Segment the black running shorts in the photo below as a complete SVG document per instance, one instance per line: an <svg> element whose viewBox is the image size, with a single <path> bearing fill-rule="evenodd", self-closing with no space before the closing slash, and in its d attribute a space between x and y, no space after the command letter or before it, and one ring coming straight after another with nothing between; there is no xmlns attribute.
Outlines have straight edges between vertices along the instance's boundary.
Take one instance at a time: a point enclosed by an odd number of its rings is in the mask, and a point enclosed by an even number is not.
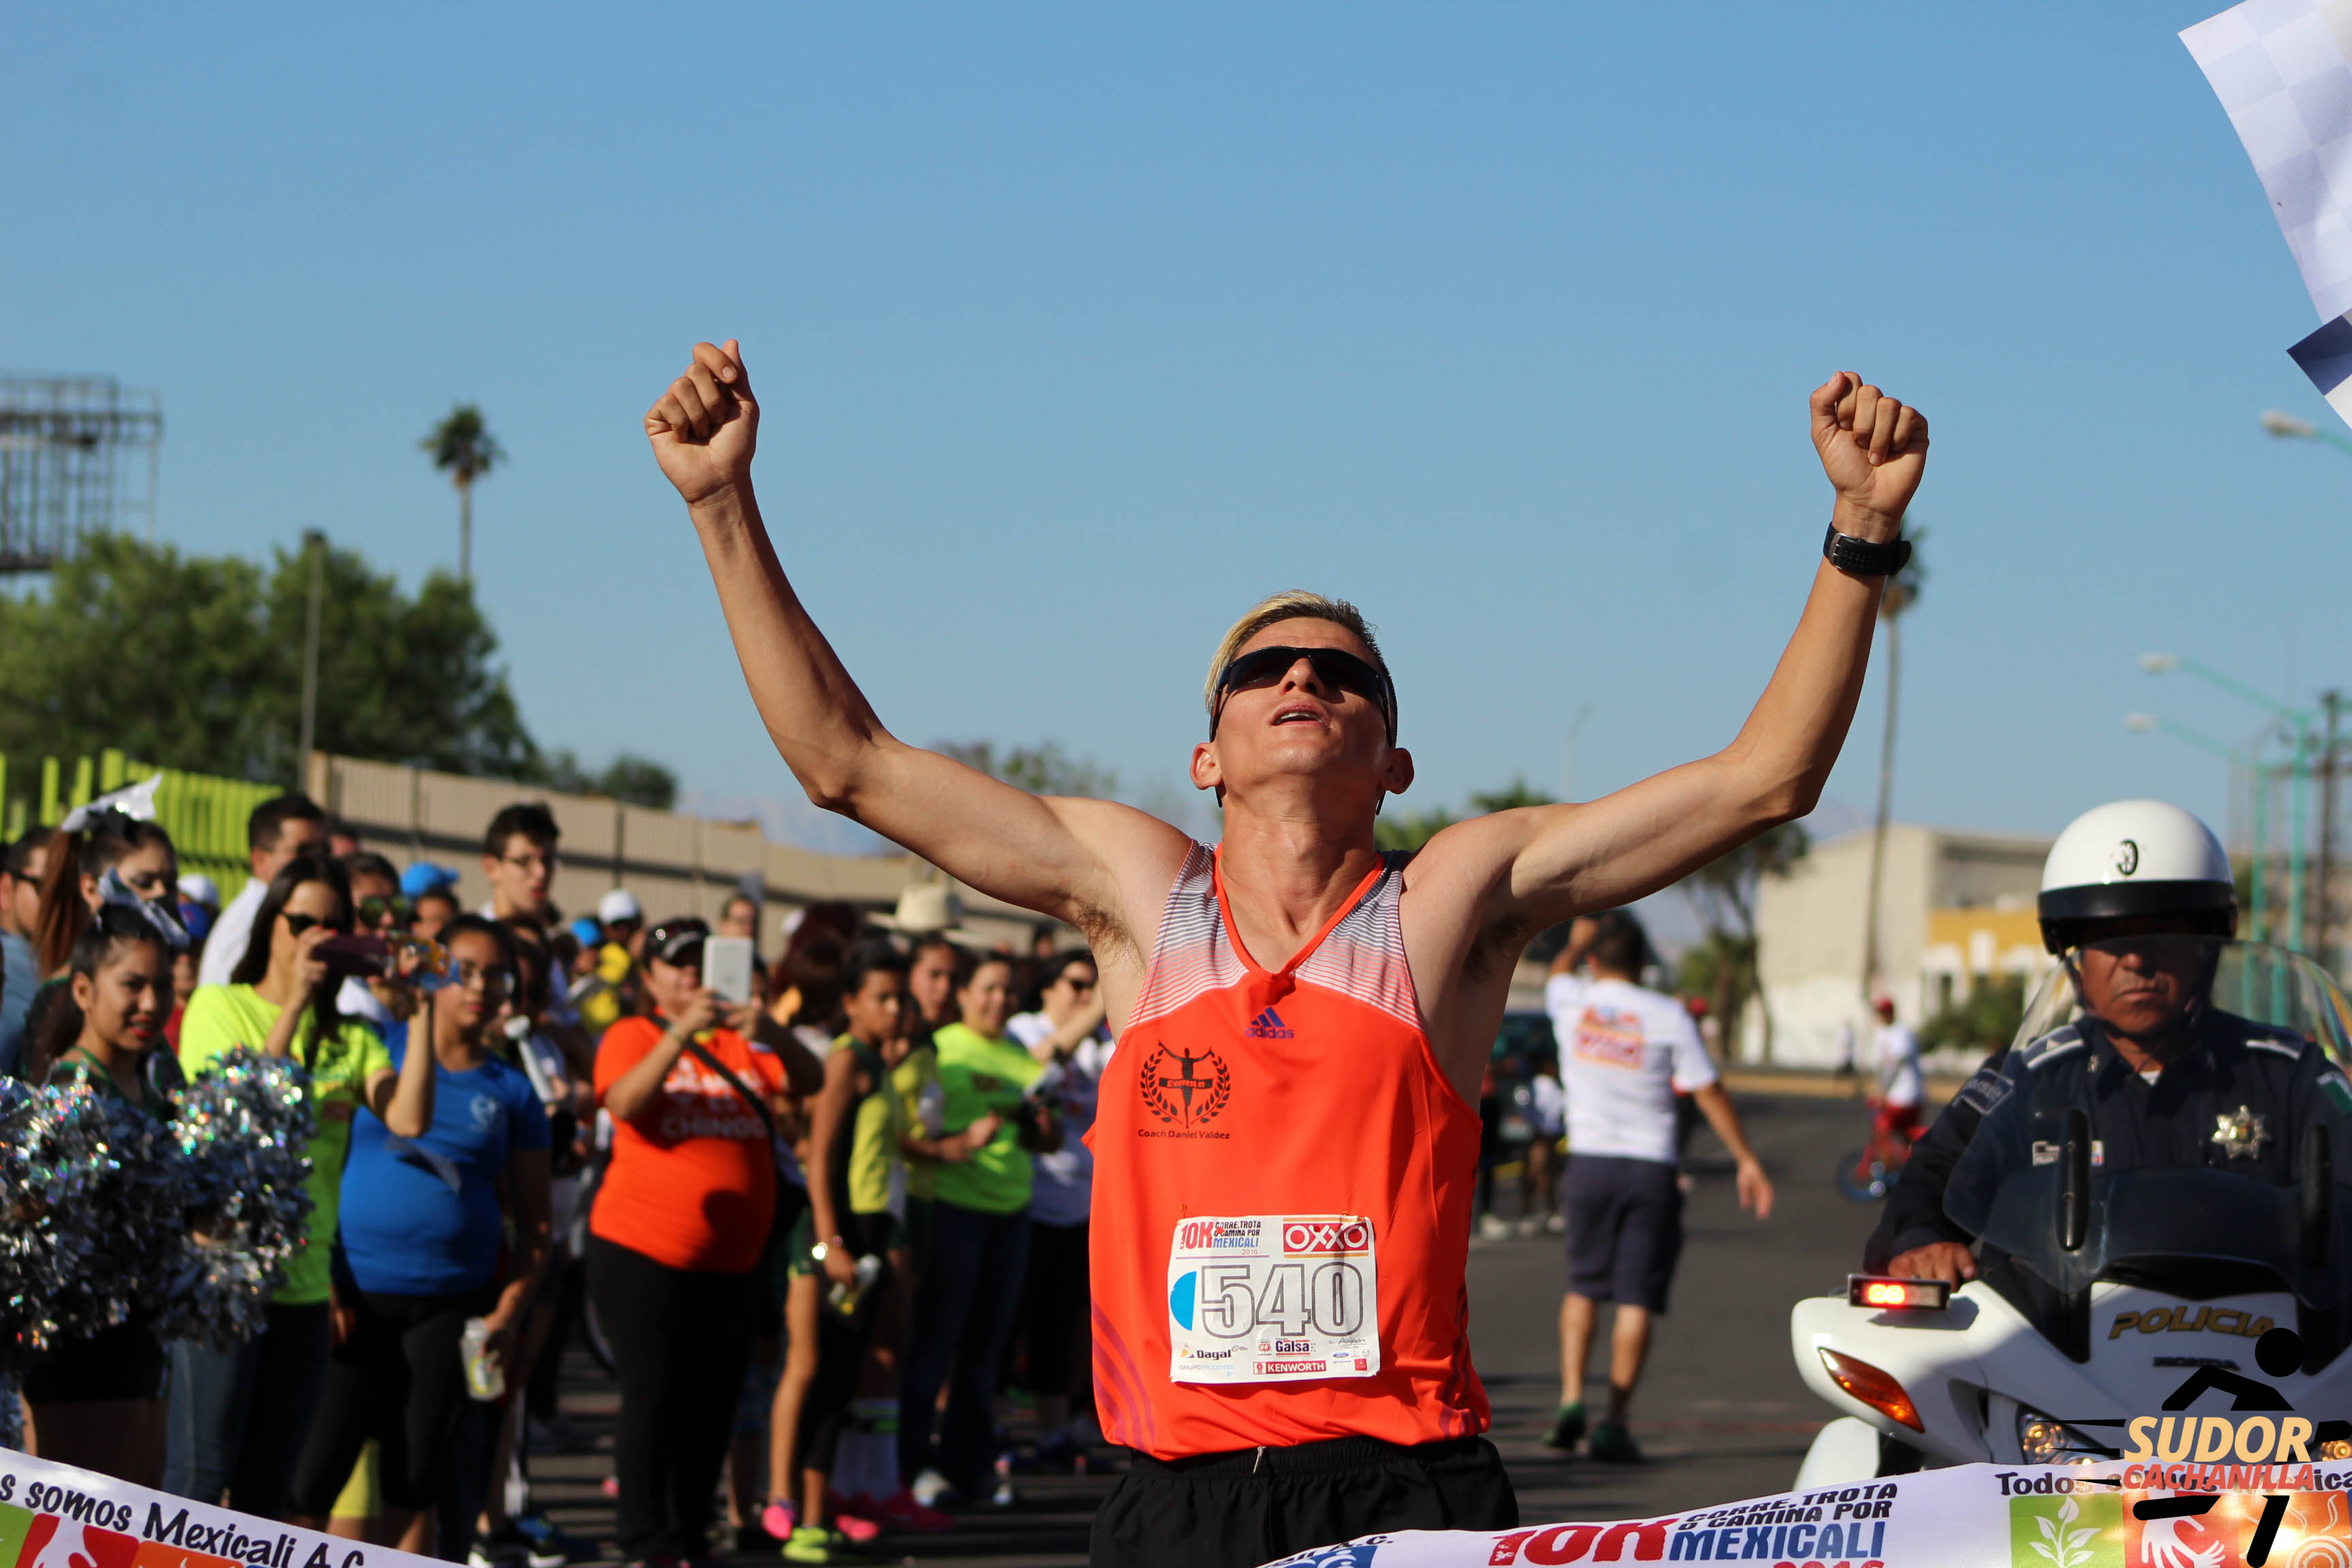
<svg viewBox="0 0 2352 1568"><path fill-rule="evenodd" d="M1252 1568L1281 1557L1379 1531L1407 1530L1500 1531L1518 1523L1516 1497L1495 1447L1482 1436L1403 1446L1360 1436L1289 1447L1207 1454L1170 1461L1138 1454L1094 1516L1089 1560L1094 1568Z"/></svg>
<svg viewBox="0 0 2352 1568"><path fill-rule="evenodd" d="M1655 1160L1570 1154L1563 1188L1570 1290L1578 1295L1664 1313L1682 1242L1682 1197L1675 1167Z"/></svg>

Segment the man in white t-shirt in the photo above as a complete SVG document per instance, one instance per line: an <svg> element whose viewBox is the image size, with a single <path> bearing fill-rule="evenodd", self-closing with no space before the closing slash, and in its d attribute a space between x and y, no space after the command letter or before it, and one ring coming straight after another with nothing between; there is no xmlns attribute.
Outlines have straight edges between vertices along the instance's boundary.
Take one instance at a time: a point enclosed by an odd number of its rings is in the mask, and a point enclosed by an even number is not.
<svg viewBox="0 0 2352 1568"><path fill-rule="evenodd" d="M254 919L274 877L298 856L327 853L327 820L325 812L305 795L289 794L272 797L254 808L248 818L249 880L223 909L206 938L196 977L198 985L226 984L248 947Z"/></svg>
<svg viewBox="0 0 2352 1568"><path fill-rule="evenodd" d="M1912 1028L1898 1020L1894 998L1882 994L1874 999L1874 1009L1881 1023L1874 1038L1878 1091L1874 1100L1874 1115L1872 1145L1864 1163L1872 1156L1893 1164L1890 1152L1916 1138L1924 1096L1924 1081L1918 1041Z"/></svg>
<svg viewBox="0 0 2352 1568"><path fill-rule="evenodd" d="M1769 1214L1773 1193L1687 1011L1677 1000L1636 984L1648 945L1641 926L1629 913L1620 910L1575 921L1568 945L1552 963L1545 1000L1558 1038L1567 1103L1569 1161L1565 1182L1569 1285L1560 1311L1561 1397L1546 1443L1570 1449L1586 1428L1581 1384L1601 1301L1615 1303L1606 1415L1591 1425L1589 1452L1598 1461L1636 1463L1642 1458L1625 1426L1626 1411L1648 1350L1653 1317L1664 1313L1682 1239L1675 1130L1675 1094L1687 1092L1737 1161L1739 1203L1763 1218Z"/></svg>

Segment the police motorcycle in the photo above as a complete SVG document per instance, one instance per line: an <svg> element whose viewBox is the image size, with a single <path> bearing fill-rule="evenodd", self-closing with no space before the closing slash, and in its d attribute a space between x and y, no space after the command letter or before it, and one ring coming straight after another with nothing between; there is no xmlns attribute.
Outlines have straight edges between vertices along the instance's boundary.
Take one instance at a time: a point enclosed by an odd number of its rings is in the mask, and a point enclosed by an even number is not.
<svg viewBox="0 0 2352 1568"><path fill-rule="evenodd" d="M2066 1464L2132 1457L2142 1436L2165 1439L2157 1458L2210 1462L2221 1456L2183 1451L2196 1421L2128 1427L2191 1388L2266 1383L2294 1412L2352 1415L2352 1005L2319 965L2275 946L2234 940L2234 888L2221 847L2195 817L2153 802L2123 802L2091 812L2061 836L2043 874L2042 927L2063 961L2032 996L2008 1057L1962 1090L1983 1116L1944 1186L1943 1213L1977 1243L1978 1277L1953 1288L1942 1279L1853 1276L1841 1293L1800 1301L1790 1314L1791 1348L1804 1382L1837 1413L1815 1438L1796 1476L1800 1489L1961 1463ZM2168 1008L2207 1060L2190 1066L2197 1125L2178 1115L2144 1142L2115 1118L2129 1058L2104 1059L2105 1132L2095 1120L2095 1045ZM2276 1326L2295 1330L2302 1357L2282 1366L2277 1335L2258 1358L2256 1342ZM2176 1405L2205 1415L2232 1407L2210 1391ZM2174 922L2167 909L2222 908L2227 914ZM2338 1442L2317 1444L2309 1458L2346 1457Z"/></svg>

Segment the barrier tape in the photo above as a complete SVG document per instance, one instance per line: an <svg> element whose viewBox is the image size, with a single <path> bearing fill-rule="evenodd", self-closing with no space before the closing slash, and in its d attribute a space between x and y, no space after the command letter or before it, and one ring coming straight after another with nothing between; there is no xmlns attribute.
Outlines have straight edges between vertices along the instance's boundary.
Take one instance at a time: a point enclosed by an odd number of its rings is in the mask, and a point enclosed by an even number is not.
<svg viewBox="0 0 2352 1568"><path fill-rule="evenodd" d="M1961 1466L1872 1481L1795 1491L1643 1520L1558 1523L1496 1532L1414 1531L1373 1535L1285 1557L1266 1568L1513 1568L1591 1563L1745 1563L1778 1568L2352 1568L2352 1462L2267 1464L2108 1463L2054 1467Z"/></svg>
<svg viewBox="0 0 2352 1568"><path fill-rule="evenodd" d="M248 1516L23 1454L0 1451L0 1568L447 1568L435 1560Z"/></svg>

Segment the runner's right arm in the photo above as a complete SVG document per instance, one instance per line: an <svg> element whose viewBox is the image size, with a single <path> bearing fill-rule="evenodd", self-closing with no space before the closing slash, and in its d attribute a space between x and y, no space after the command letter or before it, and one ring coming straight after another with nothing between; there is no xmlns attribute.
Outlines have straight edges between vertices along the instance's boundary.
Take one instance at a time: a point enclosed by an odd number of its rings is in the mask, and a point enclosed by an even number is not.
<svg viewBox="0 0 2352 1568"><path fill-rule="evenodd" d="M888 733L792 589L764 526L751 481L759 412L736 342L696 344L692 363L646 416L646 432L666 475L688 504L751 695L778 749L814 803L858 821L985 893L1067 921L1091 936L1114 938L1111 960L1139 985L1141 952L1189 845L1184 834L1148 815L1115 803L1034 796L938 753L906 744Z"/></svg>

